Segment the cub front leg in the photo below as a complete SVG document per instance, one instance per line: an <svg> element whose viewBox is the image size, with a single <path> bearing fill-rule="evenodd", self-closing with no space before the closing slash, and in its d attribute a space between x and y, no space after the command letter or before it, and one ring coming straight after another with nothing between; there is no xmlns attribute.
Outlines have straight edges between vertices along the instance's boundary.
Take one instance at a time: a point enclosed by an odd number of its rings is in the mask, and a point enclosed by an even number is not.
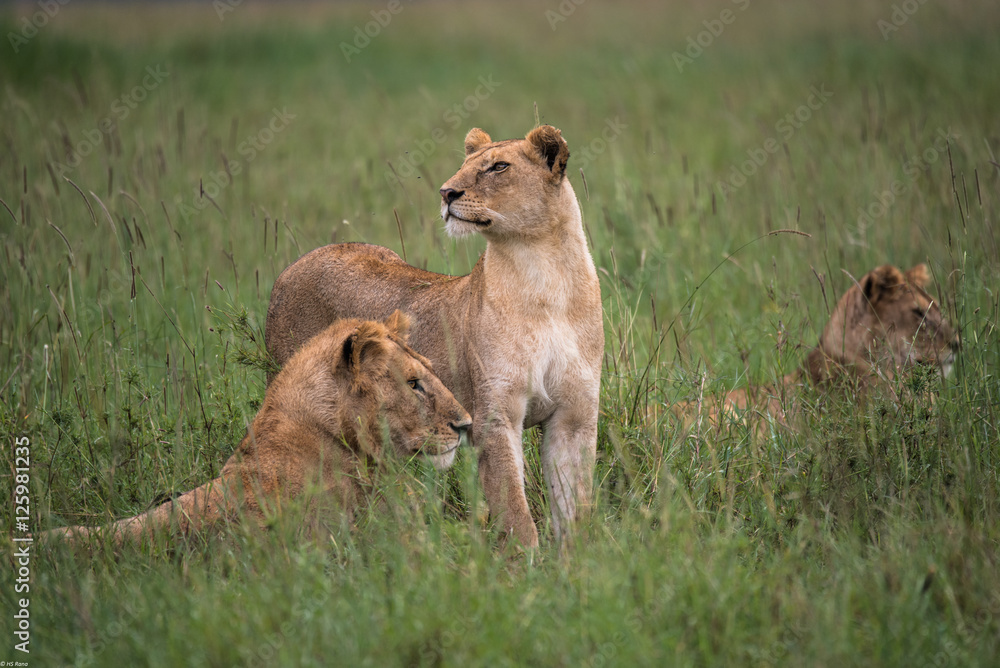
<svg viewBox="0 0 1000 668"><path fill-rule="evenodd" d="M543 425L543 442L541 452L543 472L548 490L554 532L558 542L563 542L571 532L576 519L590 508L592 495L593 473L596 456L597 428L597 399L591 405L560 407Z"/></svg>
<svg viewBox="0 0 1000 668"><path fill-rule="evenodd" d="M524 488L524 467L523 448L521 438L524 413L523 407L518 415L492 415L486 411L477 411L473 426L473 443L478 452L478 468L480 481L491 513L506 537L512 534L522 547L531 549L538 547L538 533L529 509Z"/></svg>

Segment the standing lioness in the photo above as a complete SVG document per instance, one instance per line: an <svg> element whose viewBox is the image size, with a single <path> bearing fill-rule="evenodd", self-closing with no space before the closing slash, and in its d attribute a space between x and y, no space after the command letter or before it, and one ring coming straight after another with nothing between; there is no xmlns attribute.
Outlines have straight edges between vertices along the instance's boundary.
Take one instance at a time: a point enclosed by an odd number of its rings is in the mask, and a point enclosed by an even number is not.
<svg viewBox="0 0 1000 668"><path fill-rule="evenodd" d="M272 291L266 326L267 350L283 364L298 347L338 317L381 318L399 308L412 316L411 346L431 360L439 376L473 415L472 441L479 454L479 475L493 516L525 546L536 547L539 537L525 498L522 429L541 423L545 435L541 455L557 538L565 533L581 505L589 504L596 447L600 372L604 343L602 306L598 278L586 243L579 206L565 171L570 151L559 130L548 125L531 130L525 139L494 142L481 129L471 129L465 140L465 160L460 170L441 187L442 213L448 233L458 237L477 232L487 238L487 248L470 275L459 277L436 274L411 267L389 249L365 244L334 244L314 250L293 263L278 278Z"/></svg>

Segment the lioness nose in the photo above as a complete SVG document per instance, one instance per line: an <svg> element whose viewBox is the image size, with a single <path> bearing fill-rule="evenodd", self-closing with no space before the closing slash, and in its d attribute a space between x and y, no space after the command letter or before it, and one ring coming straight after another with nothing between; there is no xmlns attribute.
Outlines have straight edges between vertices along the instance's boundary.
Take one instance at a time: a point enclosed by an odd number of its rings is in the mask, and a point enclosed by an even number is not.
<svg viewBox="0 0 1000 668"><path fill-rule="evenodd" d="M461 197L464 193L464 191L457 190L450 188L442 188L440 192L445 204L449 204Z"/></svg>
<svg viewBox="0 0 1000 668"><path fill-rule="evenodd" d="M461 436L465 434L472 426L472 421L470 417L466 415L459 420L449 422L449 426L457 433Z"/></svg>
<svg viewBox="0 0 1000 668"><path fill-rule="evenodd" d="M959 352L961 348L961 336L957 332L955 336L949 344L952 351Z"/></svg>

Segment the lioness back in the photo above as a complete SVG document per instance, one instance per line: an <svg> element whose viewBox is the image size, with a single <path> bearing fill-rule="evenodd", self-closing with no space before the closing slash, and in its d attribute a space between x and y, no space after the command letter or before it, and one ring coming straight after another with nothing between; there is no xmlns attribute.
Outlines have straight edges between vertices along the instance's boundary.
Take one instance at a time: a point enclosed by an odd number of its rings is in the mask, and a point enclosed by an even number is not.
<svg viewBox="0 0 1000 668"><path fill-rule="evenodd" d="M421 343L420 352L431 359L451 361L448 365L437 364L435 371L447 387L455 389L455 377L462 377L465 364L464 356L458 355L456 344L460 341L462 322L448 306L468 301L468 276L456 277L423 270L407 264L394 252L381 246L353 242L323 246L308 253L286 268L275 281L269 302L265 331L267 349L278 364L285 364L302 345L337 319L352 318L382 320L398 309L411 316L410 338ZM470 394L460 383L456 395L464 405ZM437 335L437 330L452 332L455 338L450 343ZM369 289L373 282L379 285L379 290Z"/></svg>

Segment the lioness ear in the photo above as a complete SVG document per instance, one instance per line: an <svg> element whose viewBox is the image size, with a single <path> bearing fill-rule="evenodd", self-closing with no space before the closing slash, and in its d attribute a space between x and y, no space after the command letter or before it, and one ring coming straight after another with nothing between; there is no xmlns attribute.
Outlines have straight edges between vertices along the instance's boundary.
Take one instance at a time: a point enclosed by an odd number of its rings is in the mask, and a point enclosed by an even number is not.
<svg viewBox="0 0 1000 668"><path fill-rule="evenodd" d="M566 167L570 153L566 142L563 138L560 130L548 125L542 125L529 132L525 138L544 160L552 173L560 178L565 174Z"/></svg>
<svg viewBox="0 0 1000 668"><path fill-rule="evenodd" d="M386 328L393 334L405 342L407 340L411 321L408 315L399 310L395 310L384 322Z"/></svg>
<svg viewBox="0 0 1000 668"><path fill-rule="evenodd" d="M364 387L366 379L378 377L381 373L381 367L385 366L385 332L381 324L370 322L363 322L345 340L342 350L342 361L352 377L351 392L357 392Z"/></svg>
<svg viewBox="0 0 1000 668"><path fill-rule="evenodd" d="M479 128L473 128L467 133L465 140L465 152L467 156L492 142L490 136L484 131Z"/></svg>
<svg viewBox="0 0 1000 668"><path fill-rule="evenodd" d="M921 263L908 270L905 275L907 282L917 287L924 288L930 283L930 276L927 264Z"/></svg>
<svg viewBox="0 0 1000 668"><path fill-rule="evenodd" d="M895 267L891 265L883 265L869 272L862 280L861 285L863 294L869 303L874 304L888 292L896 288L904 282L904 278L901 272Z"/></svg>

